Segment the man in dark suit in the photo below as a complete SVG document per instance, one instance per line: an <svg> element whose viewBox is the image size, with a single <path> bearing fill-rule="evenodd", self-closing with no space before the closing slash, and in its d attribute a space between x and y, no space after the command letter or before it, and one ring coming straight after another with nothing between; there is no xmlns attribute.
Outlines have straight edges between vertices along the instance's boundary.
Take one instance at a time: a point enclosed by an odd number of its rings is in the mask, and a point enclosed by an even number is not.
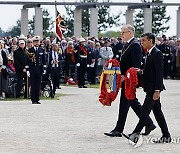
<svg viewBox="0 0 180 154"><path fill-rule="evenodd" d="M152 109L157 122L162 132L162 137L158 140L154 142L159 143L167 143L171 142L171 138L167 125L165 118L161 109L160 97L160 93L163 89L163 55L161 51L157 48L155 46L155 36L151 33L146 33L142 35L141 39L141 43L144 48L147 49L147 56L143 73L144 79L144 91L146 92L146 96L142 108L142 113L139 121L135 129L130 137L136 134L134 133L139 134L143 128L148 118L151 111Z"/></svg>
<svg viewBox="0 0 180 154"><path fill-rule="evenodd" d="M33 44L34 46L28 50L27 54L28 56L27 64L26 68L28 69L27 74L31 73L30 74L30 78L31 94L31 98L32 104L42 104L39 102L40 88L42 76L43 72L45 74L46 63L45 60L45 53L43 48L39 47L40 45L40 38L39 36L35 36L34 38L33 36Z"/></svg>
<svg viewBox="0 0 180 154"><path fill-rule="evenodd" d="M139 118L140 118L142 108L140 103L139 103L137 98L136 98L133 100L128 100L125 95L125 85L124 83L125 75L128 69L132 67L139 68L141 67L142 53L142 49L139 43L134 37L135 29L133 26L129 25L124 25L121 30L121 37L123 41L127 43L123 48L120 60L120 64L122 77L121 94L120 100L119 113L118 120L116 126L112 131L108 133L103 133L106 135L112 137L119 137L123 136L120 134L123 132L126 120L129 107L131 107ZM144 135L148 135L150 132L156 128L156 126L155 126L150 118L148 118L148 119L145 126L146 126Z"/></svg>
<svg viewBox="0 0 180 154"><path fill-rule="evenodd" d="M58 51L59 51L59 45L57 43L53 43L55 44L52 44L52 49L49 54L49 65L50 73L53 84L53 95L55 95L56 88L57 84L59 88L59 79L60 65L59 61L61 60L61 57Z"/></svg>

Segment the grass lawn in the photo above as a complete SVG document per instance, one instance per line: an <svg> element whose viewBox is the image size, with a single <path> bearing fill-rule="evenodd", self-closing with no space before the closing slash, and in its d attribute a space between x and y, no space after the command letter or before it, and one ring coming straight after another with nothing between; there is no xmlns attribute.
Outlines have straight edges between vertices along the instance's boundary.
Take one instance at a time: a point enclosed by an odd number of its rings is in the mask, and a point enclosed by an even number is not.
<svg viewBox="0 0 180 154"><path fill-rule="evenodd" d="M84 84L89 88L99 88L99 83L97 84L92 84L94 85L86 84L88 85ZM75 87L79 87L76 85L72 85L64 84L60 84L63 86L68 86Z"/></svg>
<svg viewBox="0 0 180 154"><path fill-rule="evenodd" d="M56 100L60 100L61 95L62 96L65 96L66 94L57 93L54 98L47 97L43 96L40 96L40 100L53 100L51 99ZM28 100L23 97L19 97L21 98L6 98L2 101L19 101Z"/></svg>

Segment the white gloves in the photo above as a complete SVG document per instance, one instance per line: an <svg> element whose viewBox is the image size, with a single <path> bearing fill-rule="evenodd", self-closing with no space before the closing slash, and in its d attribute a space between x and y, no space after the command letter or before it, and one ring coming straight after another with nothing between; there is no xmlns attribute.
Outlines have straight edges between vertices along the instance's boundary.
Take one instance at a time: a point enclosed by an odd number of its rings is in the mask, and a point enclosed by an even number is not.
<svg viewBox="0 0 180 154"><path fill-rule="evenodd" d="M46 70L45 71L44 69L43 74L46 74Z"/></svg>
<svg viewBox="0 0 180 154"><path fill-rule="evenodd" d="M79 67L80 65L80 63L77 63L76 66Z"/></svg>
<svg viewBox="0 0 180 154"><path fill-rule="evenodd" d="M2 65L2 69L5 69L7 67L4 65Z"/></svg>
<svg viewBox="0 0 180 154"><path fill-rule="evenodd" d="M88 65L87 63L87 67L90 67L89 63Z"/></svg>
<svg viewBox="0 0 180 154"><path fill-rule="evenodd" d="M28 71L26 72L28 77L30 77L30 72Z"/></svg>

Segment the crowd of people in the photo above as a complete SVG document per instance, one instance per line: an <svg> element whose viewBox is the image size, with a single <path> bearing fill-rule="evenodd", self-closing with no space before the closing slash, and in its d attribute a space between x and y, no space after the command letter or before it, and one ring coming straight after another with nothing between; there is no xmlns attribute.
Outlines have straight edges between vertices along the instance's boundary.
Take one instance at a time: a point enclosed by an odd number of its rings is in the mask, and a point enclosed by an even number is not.
<svg viewBox="0 0 180 154"><path fill-rule="evenodd" d="M27 67L29 61L33 63L39 62L39 65L43 64L42 70L37 70L38 73L41 72L43 73L43 79L48 76L50 76L53 83L53 87L52 91L54 96L57 88L61 88L59 83L77 84L79 88L87 88L85 83L96 84L99 80L105 62L109 59L115 58L119 61L121 60L122 50L125 45L123 42L121 37L117 38L99 38L91 37L93 38L84 37L86 38L67 37L59 41L54 37L39 38L29 35L27 36L21 35L17 37L6 37L0 38L0 99L4 98L3 92L7 98L8 96L8 78L14 76L17 80L17 84L15 92L16 93L15 97L19 98L22 94L23 87L25 87L24 94L24 98L28 98L28 92L29 94L28 86L32 80L27 79L32 79L33 69L31 73ZM170 39L164 35L161 37L157 37L156 46L162 51L164 58L164 79L174 79L179 76L180 60L180 40L176 38ZM30 49L38 47L42 49L42 53L36 54L37 53L31 54ZM142 54L144 55L142 58L144 61L145 57L144 51ZM41 59L37 59L38 56ZM40 76L40 81L42 81Z"/></svg>

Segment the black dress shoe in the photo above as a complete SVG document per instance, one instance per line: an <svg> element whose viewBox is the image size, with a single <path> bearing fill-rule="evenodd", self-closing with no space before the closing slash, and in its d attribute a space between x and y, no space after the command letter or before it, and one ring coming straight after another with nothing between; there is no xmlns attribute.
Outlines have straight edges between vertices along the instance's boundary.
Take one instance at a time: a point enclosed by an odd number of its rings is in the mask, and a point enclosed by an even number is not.
<svg viewBox="0 0 180 154"><path fill-rule="evenodd" d="M83 86L78 86L79 88L83 88Z"/></svg>
<svg viewBox="0 0 180 154"><path fill-rule="evenodd" d="M41 104L41 103L37 101L38 102L33 101L32 104Z"/></svg>
<svg viewBox="0 0 180 154"><path fill-rule="evenodd" d="M128 134L129 136L129 140L133 141L131 142L137 143L139 139L140 135L140 133L131 133L133 134Z"/></svg>
<svg viewBox="0 0 180 154"><path fill-rule="evenodd" d="M171 137L170 136L168 137L163 136L158 140L152 142L157 143L171 143Z"/></svg>
<svg viewBox="0 0 180 154"><path fill-rule="evenodd" d="M108 133L103 133L106 135L112 137L122 137L122 136L121 132L115 131L117 130L112 130L112 131Z"/></svg>
<svg viewBox="0 0 180 154"><path fill-rule="evenodd" d="M151 124L148 128L146 125L145 129L145 133L142 133L142 135L146 135L145 136L150 134L150 132L154 130L156 127L153 123L152 126Z"/></svg>
<svg viewBox="0 0 180 154"><path fill-rule="evenodd" d="M83 85L83 88L87 88L87 86Z"/></svg>

